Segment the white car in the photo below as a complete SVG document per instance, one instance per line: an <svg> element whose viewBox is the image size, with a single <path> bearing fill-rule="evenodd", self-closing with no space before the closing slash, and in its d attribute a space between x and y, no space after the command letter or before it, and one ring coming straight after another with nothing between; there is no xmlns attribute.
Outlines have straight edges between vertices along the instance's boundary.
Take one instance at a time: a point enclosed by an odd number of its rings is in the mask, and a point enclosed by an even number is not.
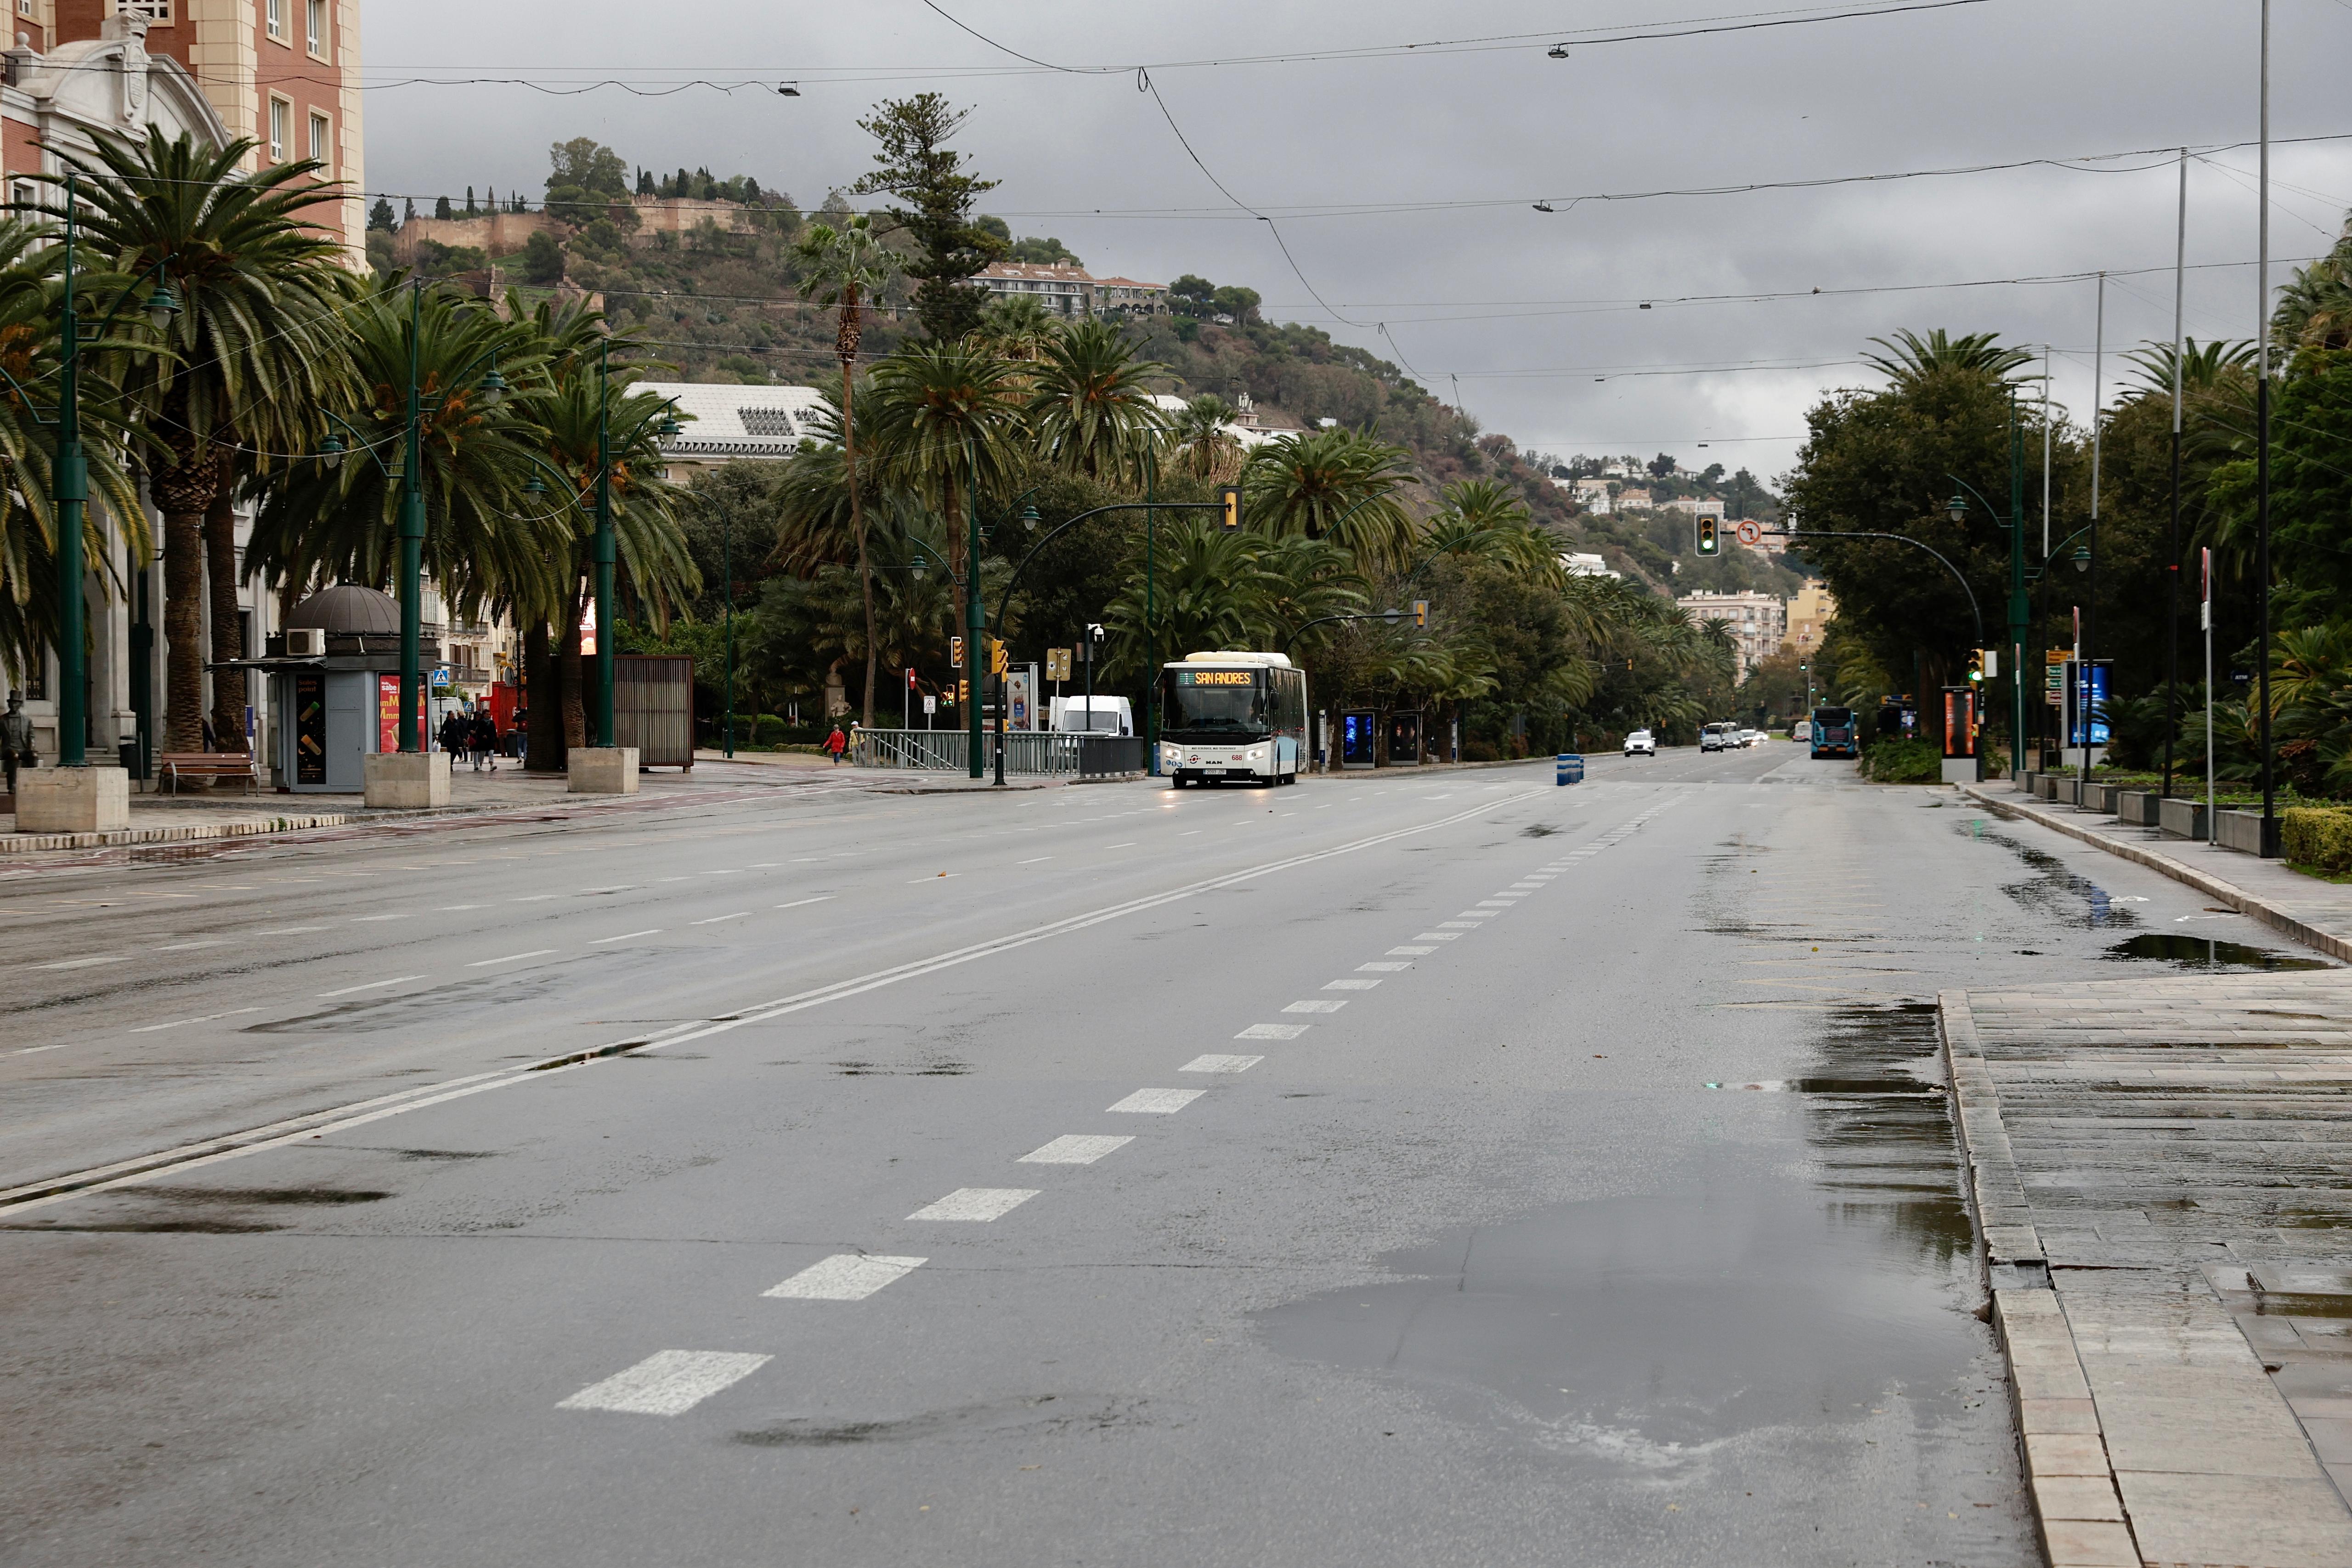
<svg viewBox="0 0 2352 1568"><path fill-rule="evenodd" d="M1654 739L1651 731L1645 729L1633 731L1625 736L1623 754L1628 757L1638 754L1654 757L1656 749Z"/></svg>
<svg viewBox="0 0 2352 1568"><path fill-rule="evenodd" d="M1739 742L1743 749L1751 748L1757 745L1765 738L1762 732L1752 729L1744 729L1739 731Z"/></svg>

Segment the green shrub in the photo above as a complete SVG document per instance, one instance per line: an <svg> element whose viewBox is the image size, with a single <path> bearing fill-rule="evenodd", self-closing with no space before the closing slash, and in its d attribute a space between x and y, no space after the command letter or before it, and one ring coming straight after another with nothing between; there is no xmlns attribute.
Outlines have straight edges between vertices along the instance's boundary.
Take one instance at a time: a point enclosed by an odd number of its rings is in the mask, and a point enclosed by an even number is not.
<svg viewBox="0 0 2352 1568"><path fill-rule="evenodd" d="M2281 835L2284 858L2293 863L2329 871L2352 871L2352 810L2292 806L2283 811Z"/></svg>
<svg viewBox="0 0 2352 1568"><path fill-rule="evenodd" d="M791 728L782 717L773 714L761 714L751 725L751 744L766 747L780 745L786 741Z"/></svg>
<svg viewBox="0 0 2352 1568"><path fill-rule="evenodd" d="M1939 745L1925 741L1880 738L1865 748L1861 763L1862 775L1874 782L1888 784L1921 784L1940 782L1942 755Z"/></svg>

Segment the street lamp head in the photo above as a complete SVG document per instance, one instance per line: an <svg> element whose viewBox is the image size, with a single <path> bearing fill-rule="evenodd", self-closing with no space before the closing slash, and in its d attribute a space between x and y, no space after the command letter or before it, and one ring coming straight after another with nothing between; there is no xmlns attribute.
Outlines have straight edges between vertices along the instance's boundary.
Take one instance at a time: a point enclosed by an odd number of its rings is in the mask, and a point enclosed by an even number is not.
<svg viewBox="0 0 2352 1568"><path fill-rule="evenodd" d="M479 401L485 409L495 408L504 398L509 389L509 384L495 364L478 385Z"/></svg>
<svg viewBox="0 0 2352 1568"><path fill-rule="evenodd" d="M664 440L673 439L682 433L683 426L676 417L666 416L660 422L656 428L658 437Z"/></svg>
<svg viewBox="0 0 2352 1568"><path fill-rule="evenodd" d="M1965 495L1955 493L1947 503L1947 512L1951 521L1957 524L1965 521L1969 509L1969 504Z"/></svg>
<svg viewBox="0 0 2352 1568"><path fill-rule="evenodd" d="M1022 515L1023 522L1025 530L1034 531L1040 521L1040 515L1033 503L1024 506Z"/></svg>
<svg viewBox="0 0 2352 1568"><path fill-rule="evenodd" d="M918 552L911 562L909 569L914 580L919 583L924 580L927 574L928 567L927 558Z"/></svg>
<svg viewBox="0 0 2352 1568"><path fill-rule="evenodd" d="M534 496L546 495L548 488L541 476L535 472L530 475L523 488L524 493Z"/></svg>
<svg viewBox="0 0 2352 1568"><path fill-rule="evenodd" d="M2087 573L2092 563L2092 554L2086 546L2077 546L2071 558L2075 569L2079 573Z"/></svg>
<svg viewBox="0 0 2352 1568"><path fill-rule="evenodd" d="M339 468L346 448L339 436L331 432L320 445L318 455L328 469L332 470Z"/></svg>
<svg viewBox="0 0 2352 1568"><path fill-rule="evenodd" d="M162 331L180 310L179 303L169 287L159 283L144 302L144 310L148 321L154 330Z"/></svg>

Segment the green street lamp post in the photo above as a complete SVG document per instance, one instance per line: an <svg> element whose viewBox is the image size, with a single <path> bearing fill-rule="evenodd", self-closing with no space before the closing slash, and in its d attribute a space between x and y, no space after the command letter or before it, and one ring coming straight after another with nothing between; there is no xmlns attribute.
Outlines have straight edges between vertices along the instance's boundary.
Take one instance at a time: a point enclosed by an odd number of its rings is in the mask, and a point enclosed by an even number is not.
<svg viewBox="0 0 2352 1568"><path fill-rule="evenodd" d="M59 393L55 417L45 421L33 412L36 423L52 423L59 430L51 481L57 535L55 552L59 678L58 702L59 767L87 767L87 635L83 599L84 533L89 490L87 460L80 431L79 363L82 345L77 303L76 271L78 174L69 170L66 179ZM165 257L150 265L123 292L91 338L103 342L114 320L149 278L159 274L173 258ZM168 288L160 282L142 305L151 324L160 330L180 308ZM25 389L9 375L6 379L22 395Z"/></svg>
<svg viewBox="0 0 2352 1568"><path fill-rule="evenodd" d="M617 744L614 721L615 628L614 598L617 547L612 514L608 379L610 338L600 337L598 452L595 530L593 552L597 636L596 661L597 681L594 747L608 750Z"/></svg>

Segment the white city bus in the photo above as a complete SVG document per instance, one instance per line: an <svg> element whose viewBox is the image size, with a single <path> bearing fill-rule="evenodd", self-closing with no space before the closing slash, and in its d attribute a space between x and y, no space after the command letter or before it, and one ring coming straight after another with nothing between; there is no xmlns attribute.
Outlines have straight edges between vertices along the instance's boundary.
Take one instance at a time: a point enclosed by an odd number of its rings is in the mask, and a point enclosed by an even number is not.
<svg viewBox="0 0 2352 1568"><path fill-rule="evenodd" d="M1281 653L1218 651L1195 653L1162 667L1160 766L1177 786L1229 780L1276 784L1296 783L1307 745L1307 703L1306 675Z"/></svg>

